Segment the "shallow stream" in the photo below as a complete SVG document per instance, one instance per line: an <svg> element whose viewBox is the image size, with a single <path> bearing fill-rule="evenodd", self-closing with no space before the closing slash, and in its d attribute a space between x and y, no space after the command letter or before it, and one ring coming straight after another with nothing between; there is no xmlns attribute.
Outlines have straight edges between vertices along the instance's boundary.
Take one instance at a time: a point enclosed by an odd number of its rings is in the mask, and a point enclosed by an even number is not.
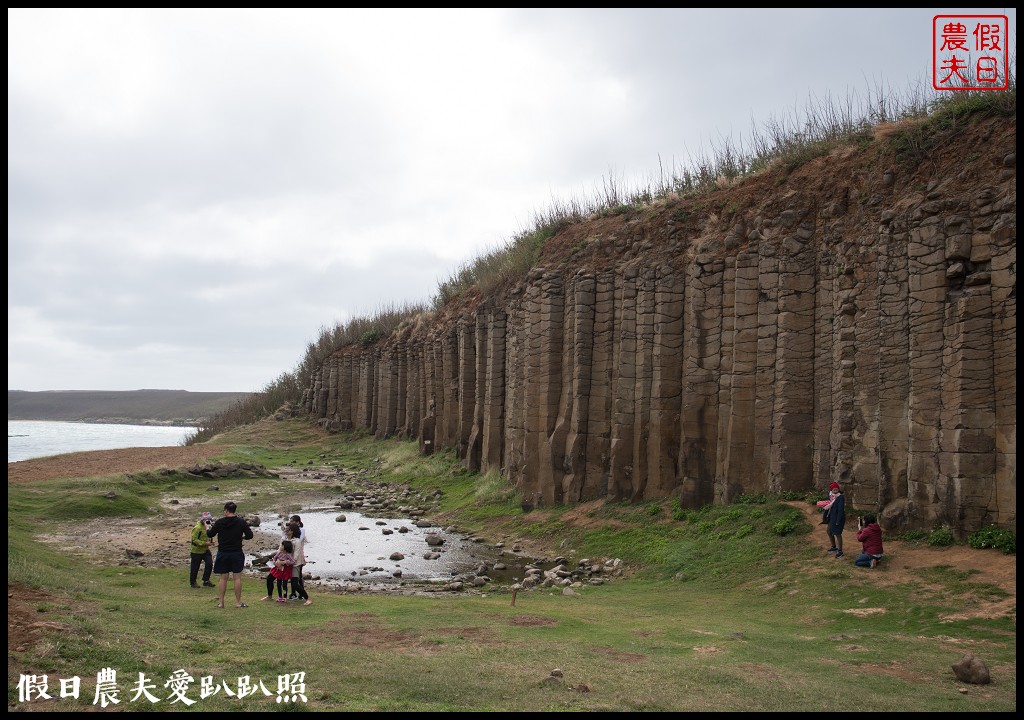
<svg viewBox="0 0 1024 720"><path fill-rule="evenodd" d="M306 538L304 549L306 561L305 571L324 582L340 584L361 583L447 582L483 574L495 582L510 583L523 576L526 565L533 560L482 542L477 538L439 527L418 528L411 517L370 517L353 510L313 509L301 511ZM281 540L281 528L275 523L266 522L255 530L262 554L269 553ZM439 535L445 542L439 546L431 546L425 541L428 535ZM437 553L437 559L424 559L427 553ZM400 553L404 558L391 560L392 553ZM345 522L335 520L340 515L345 515Z"/></svg>

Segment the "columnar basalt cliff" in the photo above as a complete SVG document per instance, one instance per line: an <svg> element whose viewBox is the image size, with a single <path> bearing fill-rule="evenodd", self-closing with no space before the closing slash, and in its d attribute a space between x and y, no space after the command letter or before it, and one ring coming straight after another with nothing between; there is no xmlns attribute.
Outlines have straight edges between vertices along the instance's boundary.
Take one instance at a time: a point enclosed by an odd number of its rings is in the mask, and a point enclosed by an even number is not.
<svg viewBox="0 0 1024 720"><path fill-rule="evenodd" d="M667 200L566 227L546 244L540 262L521 283L484 297L473 294L369 349L347 348L330 357L304 396L307 410L329 427L419 438L423 452L452 447L470 469L501 469L522 491L525 505L678 496L686 507L729 501L739 494L843 484L853 508L881 510L887 529L948 525L962 534L992 523L1015 529L1016 475L1015 118L980 121L937 144L928 157L911 162L895 153L883 127L864 148L844 147L794 170L774 169L699 198Z"/></svg>

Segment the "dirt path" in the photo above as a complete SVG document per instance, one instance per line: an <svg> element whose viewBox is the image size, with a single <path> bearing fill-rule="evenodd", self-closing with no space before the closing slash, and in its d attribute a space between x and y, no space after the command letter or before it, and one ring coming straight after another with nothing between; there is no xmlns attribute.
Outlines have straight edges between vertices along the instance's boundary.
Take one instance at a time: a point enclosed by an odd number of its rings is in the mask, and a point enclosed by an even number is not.
<svg viewBox="0 0 1024 720"><path fill-rule="evenodd" d="M853 571L871 573L872 581L884 586L915 583L924 590L932 588L920 572L925 569L946 566L961 571L972 571L968 584L976 587L984 585L996 586L1008 595L998 601L978 596L971 612L951 619L966 617L996 617L1015 613L1016 597L1016 555L1007 555L995 549L978 550L965 545L955 545L944 548L883 538L885 556L875 570L852 567ZM829 543L824 526L819 525L821 511L805 502L788 502L790 506L800 509L815 528L806 538L808 543L822 552L820 571L824 572L838 562L827 551ZM843 532L845 556L850 565L860 550L860 545L856 540L856 519Z"/></svg>

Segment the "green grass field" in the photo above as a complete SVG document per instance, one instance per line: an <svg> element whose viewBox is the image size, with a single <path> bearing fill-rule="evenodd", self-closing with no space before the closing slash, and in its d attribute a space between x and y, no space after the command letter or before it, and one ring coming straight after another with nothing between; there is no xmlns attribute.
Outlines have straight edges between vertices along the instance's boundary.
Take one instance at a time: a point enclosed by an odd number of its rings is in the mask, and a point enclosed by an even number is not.
<svg viewBox="0 0 1024 720"><path fill-rule="evenodd" d="M493 585L476 594L313 593L314 605L260 603L261 582L245 578L246 609L214 609L214 591L188 591L181 569L102 566L55 549L37 538L62 525L99 518L145 518L160 525L159 502L169 476L147 475L65 480L9 487L9 635L9 653L8 709L60 711L94 708L97 674L106 667L116 670L121 710L275 710L279 680L303 673L305 700L287 704L289 710L458 711L482 710L817 711L831 703L840 711L1015 711L1015 609L984 619L951 620L983 598L1005 598L1006 592L972 583L971 572L940 565L922 569L908 584L881 584L852 564L826 566L806 537L812 529L798 509L774 499L673 514L669 503L598 504L586 512L562 506L524 516L515 493L496 475L465 472L448 453L419 458L414 443L320 434L298 421L253 425L218 439L226 458L275 466L314 463L370 468L372 479L442 490L442 518L493 540L512 539L574 558L621 558L631 572L602 586L584 586L572 597L550 588L517 593ZM963 685L949 668L968 651L985 660L993 675L990 685ZM223 480L221 490L281 499L290 490L277 479ZM51 699L19 700L19 680L46 675ZM181 669L193 679L184 694L195 704L174 703L169 678ZM226 695L245 677L268 688L244 699ZM177 495L203 496L209 483L178 479ZM80 699L60 698L60 679L81 677ZM136 695L141 672L152 686L156 704ZM297 508L315 499L315 487L292 498ZM203 698L203 677L211 679L218 692ZM772 529L789 520L796 530L782 536ZM546 680L555 667L563 672L561 681Z"/></svg>

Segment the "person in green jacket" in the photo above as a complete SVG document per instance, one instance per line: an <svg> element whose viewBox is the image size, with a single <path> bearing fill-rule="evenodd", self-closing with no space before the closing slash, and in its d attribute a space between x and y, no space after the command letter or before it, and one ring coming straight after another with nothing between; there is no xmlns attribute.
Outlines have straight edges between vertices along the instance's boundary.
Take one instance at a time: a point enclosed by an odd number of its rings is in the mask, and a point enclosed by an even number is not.
<svg viewBox="0 0 1024 720"><path fill-rule="evenodd" d="M216 587L210 580L213 562L212 554L210 549L214 541L207 534L207 530L212 523L212 514L205 511L191 532L190 559L190 586L195 589L200 587L197 582L200 565L204 564L202 587Z"/></svg>

